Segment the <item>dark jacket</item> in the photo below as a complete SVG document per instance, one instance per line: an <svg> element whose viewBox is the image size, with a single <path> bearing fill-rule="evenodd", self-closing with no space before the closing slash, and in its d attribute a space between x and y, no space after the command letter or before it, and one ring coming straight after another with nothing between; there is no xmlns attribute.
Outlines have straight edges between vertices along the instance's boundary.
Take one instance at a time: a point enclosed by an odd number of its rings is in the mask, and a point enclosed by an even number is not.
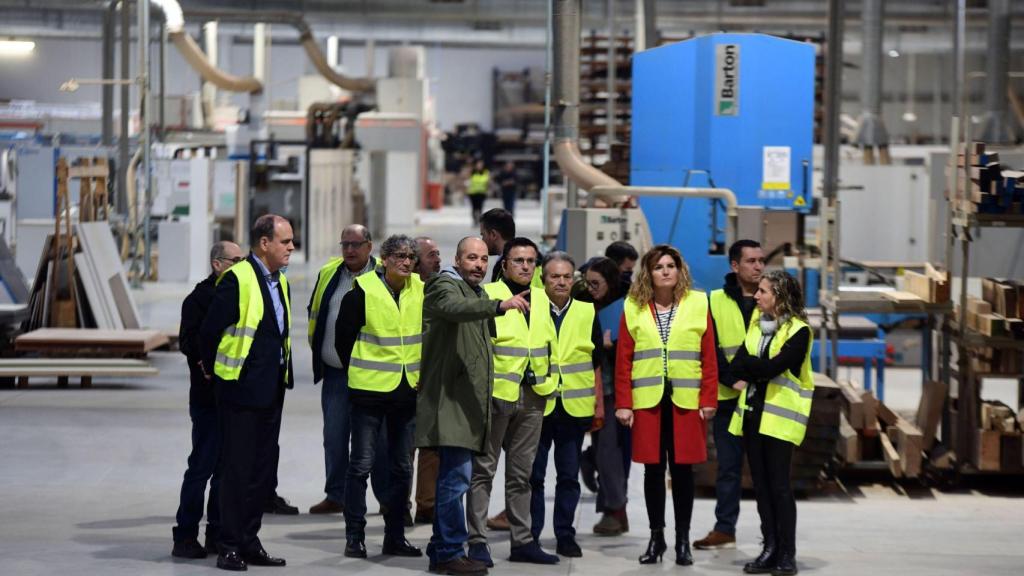
<svg viewBox="0 0 1024 576"><path fill-rule="evenodd" d="M743 296L742 288L739 284L735 273L728 273L725 278L723 289L726 295L737 303L743 316L744 325L748 326L756 305L753 299L745 300ZM733 372L721 346L716 344L719 379L720 383L727 386L731 386L740 380ZM720 343L717 330L717 325L715 325L715 342Z"/></svg>
<svg viewBox="0 0 1024 576"><path fill-rule="evenodd" d="M424 319L425 326L415 432L416 447L462 447L481 453L485 451L490 427L493 380L492 344L493 318L499 314L500 301L489 299L482 289L470 287L453 268L448 268L430 279L425 286Z"/></svg>
<svg viewBox="0 0 1024 576"><path fill-rule="evenodd" d="M768 355L771 339L764 345L763 353L758 356L750 355L745 346L741 346L732 362L731 369L736 378L747 381L749 388L746 399L749 410L759 414L763 408L768 382L788 370L795 374L799 373L807 354L811 336L809 328L804 327L800 329L785 342L776 356L772 357Z"/></svg>
<svg viewBox="0 0 1024 576"><path fill-rule="evenodd" d="M206 379L199 364L202 358L200 343L200 328L213 300L216 284L216 275L212 274L205 279L198 283L182 303L181 317L179 333L179 349L186 357L190 375L190 389L189 400L190 404L210 406L215 404L214 390L212 382Z"/></svg>
<svg viewBox="0 0 1024 576"><path fill-rule="evenodd" d="M213 375L219 400L240 406L255 408L267 408L273 405L283 391L282 387L293 388L294 379L290 358L288 358L288 379L284 382L281 364L281 355L290 320L285 312L285 334L280 333L269 291L269 287L252 253L246 260L235 266L252 266L259 280L264 306L264 315L258 327L250 350L246 358L238 381L223 381ZM223 332L239 320L239 289L236 276L226 273L217 285L210 309L201 329L200 338L203 363L212 375L216 351ZM278 289L283 300L283 285L279 284Z"/></svg>
<svg viewBox="0 0 1024 576"><path fill-rule="evenodd" d="M339 283L341 272L341 267L332 277L322 297L311 346L314 378L314 383L318 383L323 377L323 364L321 356L330 301ZM314 296L321 280L319 273L310 296L310 300L307 306L307 315L311 312ZM371 255L369 261L372 269L377 267L377 260Z"/></svg>

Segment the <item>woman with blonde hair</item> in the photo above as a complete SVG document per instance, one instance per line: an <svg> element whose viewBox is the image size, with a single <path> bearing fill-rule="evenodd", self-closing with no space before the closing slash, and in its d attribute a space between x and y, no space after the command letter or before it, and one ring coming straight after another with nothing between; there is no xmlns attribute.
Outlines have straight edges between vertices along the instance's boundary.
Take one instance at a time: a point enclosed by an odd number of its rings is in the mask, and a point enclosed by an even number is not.
<svg viewBox="0 0 1024 576"><path fill-rule="evenodd" d="M790 468L794 447L802 443L810 413L814 388L810 364L812 334L807 322L801 290L797 281L784 271L772 271L762 277L755 295L757 306L745 341L731 363L731 370L745 389L730 423L729 432L742 437L754 486L763 539L763 550L758 557L744 566L744 573L770 573L776 576L797 574L795 555L796 505L790 483Z"/></svg>
<svg viewBox="0 0 1024 576"><path fill-rule="evenodd" d="M675 548L677 565L693 564L689 539L694 493L692 465L706 460L707 421L714 417L717 405L717 365L714 334L706 294L693 290L689 270L677 249L665 244L655 246L643 256L639 274L629 291L620 325L616 362L616 417L619 423L632 429L633 462L644 464L644 491L651 535L646 551L638 560L642 565L660 562L667 547L665 536L666 467L670 470L676 534Z"/></svg>

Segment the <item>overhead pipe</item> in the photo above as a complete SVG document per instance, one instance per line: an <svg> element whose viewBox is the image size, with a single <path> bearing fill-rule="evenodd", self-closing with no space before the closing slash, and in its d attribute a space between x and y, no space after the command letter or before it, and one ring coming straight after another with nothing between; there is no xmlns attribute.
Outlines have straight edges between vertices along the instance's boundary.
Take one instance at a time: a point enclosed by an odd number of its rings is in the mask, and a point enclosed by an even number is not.
<svg viewBox="0 0 1024 576"><path fill-rule="evenodd" d="M986 106L987 110L983 116L980 140L990 143L1010 143L1015 140L1014 130L1008 113L1007 92L1009 69L1011 12L1010 0L989 0L988 5L989 16L988 31L988 51L986 61Z"/></svg>
<svg viewBox="0 0 1024 576"><path fill-rule="evenodd" d="M330 82L349 92L371 93L375 91L376 85L374 78L356 78L347 76L336 71L330 64L314 37L311 29L301 13L289 12L246 12L230 10L190 9L185 12L190 18L195 17L207 20L214 19L227 22L246 23L261 21L288 24L299 32L299 41L311 62L319 73Z"/></svg>
<svg viewBox="0 0 1024 576"><path fill-rule="evenodd" d="M861 98L862 110L859 120L856 142L864 148L866 163L873 163L873 147L886 148L882 152L883 157L887 156L889 137L882 118L883 40L883 24L884 0L862 0L862 39L863 77L861 87Z"/></svg>
<svg viewBox="0 0 1024 576"><path fill-rule="evenodd" d="M737 202L735 194L731 190L722 188L693 188L626 186L589 164L580 153L577 142L579 127L579 50L580 28L580 0L555 0L552 6L554 37L553 78L554 90L554 146L555 159L563 173L579 187L590 192L592 202L594 197L600 197L619 203L625 202L632 196L661 196L720 199L726 203L727 223L727 240L731 242L736 232L737 216ZM571 209L577 206L575 195L570 194L567 204Z"/></svg>

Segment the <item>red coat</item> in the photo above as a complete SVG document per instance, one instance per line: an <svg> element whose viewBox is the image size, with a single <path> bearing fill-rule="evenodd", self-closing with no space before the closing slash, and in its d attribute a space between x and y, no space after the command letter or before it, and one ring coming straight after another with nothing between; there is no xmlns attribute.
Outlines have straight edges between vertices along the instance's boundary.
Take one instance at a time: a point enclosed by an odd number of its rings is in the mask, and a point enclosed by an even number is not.
<svg viewBox="0 0 1024 576"><path fill-rule="evenodd" d="M707 458L706 440L708 422L700 418L699 411L682 409L673 404L674 461L678 464L694 464L704 462ZM655 464L659 462L661 452L660 431L661 403L651 408L635 410L632 431L633 461L644 464ZM628 331L624 313L620 321L619 337L616 354L615 375L615 408L632 409L632 383L631 372L635 341ZM717 407L718 375L716 347L712 320L709 312L707 328L703 336L701 346L701 358L702 374L699 407ZM652 301L651 314L655 313Z"/></svg>

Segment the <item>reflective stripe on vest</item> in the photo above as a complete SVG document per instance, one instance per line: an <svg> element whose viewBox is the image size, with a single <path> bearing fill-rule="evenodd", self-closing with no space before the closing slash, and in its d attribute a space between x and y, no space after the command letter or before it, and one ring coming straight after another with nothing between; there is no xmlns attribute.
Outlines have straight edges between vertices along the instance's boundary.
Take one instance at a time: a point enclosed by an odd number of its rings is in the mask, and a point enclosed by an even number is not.
<svg viewBox="0 0 1024 576"><path fill-rule="evenodd" d="M213 373L224 381L238 381L242 368L250 350L257 331L264 314L264 302L258 276L252 264L247 259L232 266L225 274L232 274L236 277L239 288L239 319L236 324L225 329L218 344ZM291 319L289 291L286 277L281 273L279 282L284 295L283 302L285 307L286 321L290 324ZM291 342L289 336L284 339L285 382L289 376L287 367L290 363Z"/></svg>
<svg viewBox="0 0 1024 576"><path fill-rule="evenodd" d="M320 269L309 311L309 323L307 333L308 342L312 347L320 308L322 304L323 297L334 276L344 261L343 258L336 258L331 260Z"/></svg>
<svg viewBox="0 0 1024 576"><path fill-rule="evenodd" d="M680 303L671 326L667 343L663 343L650 305L639 305L634 299L627 297L624 307L627 328L635 343L631 376L632 384L633 410L656 406L662 398L666 378L670 381L672 388L672 400L675 405L687 409L698 409L700 382L702 377L701 352L702 339L707 327L708 301L705 294L691 289Z"/></svg>
<svg viewBox="0 0 1024 576"><path fill-rule="evenodd" d="M416 389L418 384L422 345L424 284L417 276L410 276L400 294L397 306L388 288L376 271L358 276L355 281L365 293L365 306L366 322L359 334L353 348L348 370L348 383L350 388L384 393L394 390L401 384L403 371L409 385Z"/></svg>
<svg viewBox="0 0 1024 576"><path fill-rule="evenodd" d="M529 324L521 312L511 309L503 315L495 317L496 335L493 339L494 374L493 397L510 402L515 402L519 400L521 380L528 366L533 370L536 380L533 390L540 396L548 396L555 388L555 383L548 378L550 370L549 346L553 336L545 324L544 318L548 316L549 302L544 290L530 287L531 309L539 312L530 316ZM512 292L504 281L500 280L482 286L489 297L502 301L512 297Z"/></svg>
<svg viewBox="0 0 1024 576"><path fill-rule="evenodd" d="M763 411L759 428L761 434L787 441L799 446L804 438L812 404L814 386L810 363L810 352L814 341L812 332L799 375L794 375L791 371L787 371L771 380L766 387ZM769 346L769 358L778 355L785 343L802 328L808 327L805 322L796 318L792 318L781 326ZM758 321L759 315L755 310L745 344L750 355L756 356L761 336L760 326ZM735 435L742 435L744 413L746 409L746 393L740 399L730 422L729 431Z"/></svg>
<svg viewBox="0 0 1024 576"><path fill-rule="evenodd" d="M548 319L550 331L555 334L552 349L551 381L558 383L555 393L549 397L545 409L545 416L554 410L556 398L560 396L564 411L571 416L583 418L594 416L596 404L595 388L596 382L593 361L594 344L592 338L595 310L593 304L573 299L561 323L560 329L556 331L554 321L550 313L543 315Z"/></svg>
<svg viewBox="0 0 1024 576"><path fill-rule="evenodd" d="M722 350L727 361L731 361L745 340L747 328L744 324L742 311L736 301L731 298L722 288L710 292L710 310L715 323L716 330L717 344ZM735 399L740 395L740 391L720 383L718 389L718 401Z"/></svg>

